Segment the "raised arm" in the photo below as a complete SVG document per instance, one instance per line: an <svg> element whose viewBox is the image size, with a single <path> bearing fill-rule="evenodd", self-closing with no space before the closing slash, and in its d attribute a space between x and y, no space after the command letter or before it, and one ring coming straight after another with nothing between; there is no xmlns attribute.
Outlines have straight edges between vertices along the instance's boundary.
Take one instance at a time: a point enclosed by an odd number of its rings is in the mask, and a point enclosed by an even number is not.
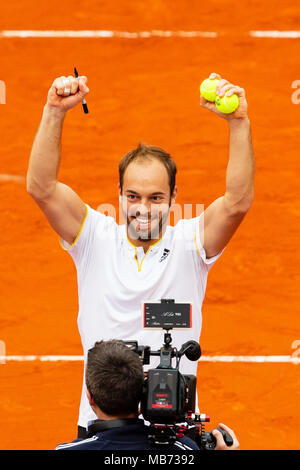
<svg viewBox="0 0 300 470"><path fill-rule="evenodd" d="M235 93L239 96L239 108L233 113L228 115L219 112L214 103L207 102L201 95L200 105L225 119L228 123L230 137L229 138L229 159L226 174L226 190L224 195L213 202L204 212L204 224L201 224L200 231L202 244L206 252L207 259L212 257L221 251L227 244L235 232L250 208L254 197L254 185L255 163L251 137L250 123L247 112L247 104L244 89L237 86L233 85L216 74L212 74L209 78L220 78L217 90L218 95L222 97L226 91L230 94Z"/></svg>
<svg viewBox="0 0 300 470"><path fill-rule="evenodd" d="M64 119L67 111L80 103L89 90L86 85L87 77L81 77L78 81L73 76L56 78L49 91L47 102L44 108L42 118L32 147L26 179L28 192L39 206L55 231L71 245L78 234L86 213L86 206L77 194L70 188L57 180L60 162L61 137Z"/></svg>

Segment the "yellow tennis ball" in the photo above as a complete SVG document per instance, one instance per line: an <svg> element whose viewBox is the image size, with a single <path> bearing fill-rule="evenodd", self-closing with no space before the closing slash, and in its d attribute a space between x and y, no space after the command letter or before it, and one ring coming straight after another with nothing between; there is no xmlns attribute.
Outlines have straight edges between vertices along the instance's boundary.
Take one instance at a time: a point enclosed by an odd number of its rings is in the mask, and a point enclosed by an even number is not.
<svg viewBox="0 0 300 470"><path fill-rule="evenodd" d="M201 94L207 101L214 102L216 98L216 90L219 80L220 79L210 79L208 78L203 81L200 86L200 92Z"/></svg>
<svg viewBox="0 0 300 470"><path fill-rule="evenodd" d="M234 94L230 95L232 96L227 96L227 92L223 97L221 97L217 96L215 102L217 109L221 112L225 114L229 114L232 113L238 108L239 104L239 99L238 95Z"/></svg>

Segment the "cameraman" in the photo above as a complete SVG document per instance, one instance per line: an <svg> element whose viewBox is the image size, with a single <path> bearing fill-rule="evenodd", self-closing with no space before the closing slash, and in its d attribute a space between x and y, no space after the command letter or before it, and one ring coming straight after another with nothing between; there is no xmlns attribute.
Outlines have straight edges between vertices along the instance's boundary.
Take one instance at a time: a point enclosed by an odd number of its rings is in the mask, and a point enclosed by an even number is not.
<svg viewBox="0 0 300 470"><path fill-rule="evenodd" d="M121 340L98 341L93 348L89 350L86 369L86 376L87 396L90 404L98 419L89 423L87 430L87 438L77 439L70 443L58 445L55 450L158 450L158 446L152 446L148 441L148 426L145 425L143 420L138 418L139 412L138 408L142 395L144 380L143 366L138 355L127 347ZM199 450L197 444L189 438L183 436L162 450L172 450ZM216 430L217 449L225 449L226 445L221 434ZM239 449L239 444L232 431L225 427L224 429L230 433L234 441L233 446L226 449Z"/></svg>

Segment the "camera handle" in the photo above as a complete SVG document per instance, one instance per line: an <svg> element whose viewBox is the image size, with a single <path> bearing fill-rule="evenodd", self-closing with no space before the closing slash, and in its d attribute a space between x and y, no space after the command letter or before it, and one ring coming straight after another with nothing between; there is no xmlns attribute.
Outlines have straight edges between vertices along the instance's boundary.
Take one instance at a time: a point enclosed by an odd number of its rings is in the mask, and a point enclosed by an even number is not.
<svg viewBox="0 0 300 470"><path fill-rule="evenodd" d="M206 450L214 450L217 444L215 436L213 435L211 430L211 432L203 432L199 435L198 440L198 444L201 449ZM233 440L231 436L224 430L219 427L215 428L222 434L225 444L229 447L233 445Z"/></svg>
<svg viewBox="0 0 300 470"><path fill-rule="evenodd" d="M164 344L160 351L160 363L158 367L159 368L171 368L172 366L172 359L174 356L174 347L173 349L171 345L172 341L171 333L170 335L169 330L166 330L166 332L164 335Z"/></svg>
<svg viewBox="0 0 300 470"><path fill-rule="evenodd" d="M175 357L177 358L177 367L179 364L180 359L184 354L189 360L194 361L198 360L201 356L201 349L199 343L195 341L191 340L184 343L179 351L171 346L172 340L171 335L169 331L173 328L168 328L164 334L164 344L160 351L154 351L149 354L154 355L160 355L160 363L158 368L172 368L172 358Z"/></svg>
<svg viewBox="0 0 300 470"><path fill-rule="evenodd" d="M169 330L166 330L166 333L164 333L164 346L167 348L169 348L172 342L172 338L170 332L169 334Z"/></svg>

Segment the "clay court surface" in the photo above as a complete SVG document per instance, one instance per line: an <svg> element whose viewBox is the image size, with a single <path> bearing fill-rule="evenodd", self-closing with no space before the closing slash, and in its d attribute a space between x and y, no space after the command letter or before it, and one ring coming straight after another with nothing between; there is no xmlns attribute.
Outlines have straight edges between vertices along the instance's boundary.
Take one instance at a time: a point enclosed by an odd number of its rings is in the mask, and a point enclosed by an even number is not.
<svg viewBox="0 0 300 470"><path fill-rule="evenodd" d="M295 30L299 28L300 10L295 1L209 1L207 7L196 1L171 1L59 2L55 0L44 5L39 2L6 2L1 7L0 30L107 30L135 32L157 30L214 31L218 37L204 38L165 37L88 39L48 38L0 38L0 79L6 82L6 105L0 105L1 153L0 201L0 290L0 339L6 343L6 355L82 355L76 320L78 310L76 271L71 257L60 248L58 238L26 191L25 180L11 177L25 177L31 147L50 85L56 76L72 74L74 64L80 73L88 76L90 92L87 99L91 114L85 116L80 106L68 113L64 126L60 180L72 187L95 210L102 203L118 204L117 168L120 157L140 141L162 147L172 154L178 165L179 203L202 203L206 206L224 193L228 148L228 133L225 121L199 107L199 83L214 71L246 89L256 160L256 195L252 208L222 256L210 271L203 309L203 328L200 341L204 355L292 355L292 342L300 339L299 310L299 220L300 214L299 181L300 106L292 103L292 83L299 78L299 57L300 39L253 38L248 33L252 30ZM198 364L198 385L200 410L211 415L210 430L222 421L236 431L242 449L299 449L300 405L300 365L288 363L206 363ZM75 439L83 368L83 362L37 362L0 363L0 449L53 449L57 444Z"/></svg>

